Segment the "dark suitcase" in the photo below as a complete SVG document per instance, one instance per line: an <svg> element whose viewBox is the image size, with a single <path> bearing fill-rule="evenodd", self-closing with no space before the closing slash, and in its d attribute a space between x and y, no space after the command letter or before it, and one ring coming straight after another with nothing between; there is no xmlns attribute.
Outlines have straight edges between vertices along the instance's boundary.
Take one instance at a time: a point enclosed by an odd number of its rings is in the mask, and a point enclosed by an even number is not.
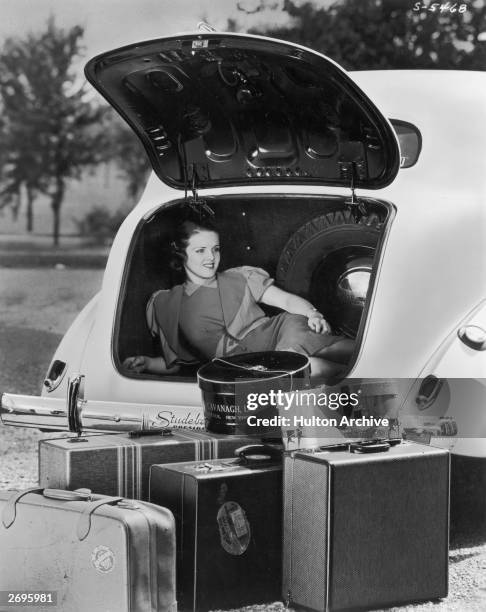
<svg viewBox="0 0 486 612"><path fill-rule="evenodd" d="M377 443L336 444L333 449L316 452L291 451L284 457L284 532L283 555L283 597L291 605L318 611L359 609L397 605L415 601L445 597L448 589L448 568L449 456L448 451L394 439L394 446L382 441Z"/></svg>
<svg viewBox="0 0 486 612"><path fill-rule="evenodd" d="M88 492L33 489L20 492L0 492L0 592L44 593L45 597L38 604L46 603L42 610L56 609L65 612L173 612L177 610L175 590L175 531L173 515L168 510L151 504L96 495L91 497ZM30 610L32 605L25 600L25 607L16 602L15 609Z"/></svg>
<svg viewBox="0 0 486 612"><path fill-rule="evenodd" d="M232 457L235 449L249 442L249 438L211 434L198 430L164 430L154 433L150 430L144 432L134 432L130 434L112 434L84 436L80 438L71 438L67 437L44 440L39 443L39 481L41 487L65 489L75 489L83 487L104 495L117 495L134 499L148 500L148 483L150 466L155 463L168 463L195 460Z"/></svg>
<svg viewBox="0 0 486 612"><path fill-rule="evenodd" d="M181 608L199 612L216 609L227 609L260 602L273 601L280 598L281 586L282 472L281 455L261 455L252 450L245 466L238 460L195 462L151 466L150 500L169 508L176 518L177 548L177 596Z"/></svg>

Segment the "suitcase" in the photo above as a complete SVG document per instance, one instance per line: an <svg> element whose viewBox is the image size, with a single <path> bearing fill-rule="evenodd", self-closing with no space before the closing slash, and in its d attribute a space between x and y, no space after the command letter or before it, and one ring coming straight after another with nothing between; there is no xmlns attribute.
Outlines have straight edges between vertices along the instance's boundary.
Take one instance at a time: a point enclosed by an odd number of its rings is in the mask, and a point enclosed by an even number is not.
<svg viewBox="0 0 486 612"><path fill-rule="evenodd" d="M232 608L279 599L281 590L282 469L280 450L277 457L270 449L270 455L261 454L262 450L248 447L242 459L204 461L152 466L150 481L150 500L169 508L176 517L177 549L177 594L180 607L185 610L198 611Z"/></svg>
<svg viewBox="0 0 486 612"><path fill-rule="evenodd" d="M286 452L284 460L283 598L291 605L317 611L360 609L398 605L408 602L445 597L448 589L449 481L449 456L447 451L396 439L392 443L371 441L359 443L337 444L327 450Z"/></svg>
<svg viewBox="0 0 486 612"><path fill-rule="evenodd" d="M70 612L176 612L175 577L175 531L173 515L167 509L141 502L90 494L86 491L73 491L31 489L19 492L0 491L0 592L44 593L44 600L51 603L40 609ZM30 610L32 604L23 606L15 603L15 609Z"/></svg>
<svg viewBox="0 0 486 612"><path fill-rule="evenodd" d="M83 436L79 438L66 437L39 441L39 481L41 487L65 489L75 489L83 487L104 495L117 495L133 499L148 500L148 483L150 466L155 463L168 463L213 458L232 457L235 449L249 442L250 438L209 434L203 431L187 430L149 430L128 434L111 434Z"/></svg>

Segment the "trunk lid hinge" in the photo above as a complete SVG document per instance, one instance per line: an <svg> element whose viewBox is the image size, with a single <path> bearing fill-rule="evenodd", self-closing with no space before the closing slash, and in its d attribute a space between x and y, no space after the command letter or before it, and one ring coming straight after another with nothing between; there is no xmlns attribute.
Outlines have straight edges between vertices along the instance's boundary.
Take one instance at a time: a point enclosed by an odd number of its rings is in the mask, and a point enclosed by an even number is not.
<svg viewBox="0 0 486 612"><path fill-rule="evenodd" d="M365 202L357 197L355 191L355 181L356 177L360 178L364 178L365 167L363 161L357 160L359 161L345 162L339 162L340 173L342 178L350 181L351 198L345 201L345 205L351 212L356 223L359 223L362 218L368 214L368 210Z"/></svg>
<svg viewBox="0 0 486 612"><path fill-rule="evenodd" d="M214 216L214 212L205 200L199 198L198 191L199 176L197 172L206 170L200 166L199 167L194 163L188 166L186 172L185 195L185 199L186 203L192 210L200 215L204 213ZM188 184L190 180L192 199L188 195Z"/></svg>

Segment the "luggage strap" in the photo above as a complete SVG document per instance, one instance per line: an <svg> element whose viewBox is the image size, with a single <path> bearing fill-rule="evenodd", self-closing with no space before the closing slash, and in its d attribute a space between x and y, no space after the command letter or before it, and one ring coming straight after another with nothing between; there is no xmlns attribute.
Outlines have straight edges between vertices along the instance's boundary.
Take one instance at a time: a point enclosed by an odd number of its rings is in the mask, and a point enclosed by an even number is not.
<svg viewBox="0 0 486 612"><path fill-rule="evenodd" d="M33 487L24 490L15 492L7 501L2 514L2 522L4 526L8 529L14 522L16 517L16 506L18 501L25 495L31 493L42 493L43 488Z"/></svg>
<svg viewBox="0 0 486 612"><path fill-rule="evenodd" d="M33 487L25 490L15 492L7 501L2 513L2 522L5 528L9 529L16 519L16 510L18 501L24 496L31 493L42 493L46 491L46 497L51 497L55 499L63 499L66 501L72 501L81 500L77 492L51 490L37 487ZM96 501L88 502L79 519L77 527L77 535L79 540L84 540L89 533L91 526L91 516L98 507L105 505L113 505L124 499L123 497L105 497Z"/></svg>
<svg viewBox="0 0 486 612"><path fill-rule="evenodd" d="M77 536L80 541L84 540L88 536L91 526L91 516L98 507L105 505L113 505L124 499L123 497L104 497L104 499L96 500L98 501L89 502L83 511L79 519L77 527Z"/></svg>

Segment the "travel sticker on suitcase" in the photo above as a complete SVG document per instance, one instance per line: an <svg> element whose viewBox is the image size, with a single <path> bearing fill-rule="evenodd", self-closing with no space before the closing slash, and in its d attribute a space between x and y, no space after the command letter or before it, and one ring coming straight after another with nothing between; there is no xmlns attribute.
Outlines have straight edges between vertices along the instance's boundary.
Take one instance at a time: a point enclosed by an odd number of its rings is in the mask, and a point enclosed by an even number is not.
<svg viewBox="0 0 486 612"><path fill-rule="evenodd" d="M247 549L251 538L250 526L244 511L238 503L230 501L222 505L219 510L217 515L217 519L221 541L221 545L225 551L233 555L242 555Z"/></svg>

